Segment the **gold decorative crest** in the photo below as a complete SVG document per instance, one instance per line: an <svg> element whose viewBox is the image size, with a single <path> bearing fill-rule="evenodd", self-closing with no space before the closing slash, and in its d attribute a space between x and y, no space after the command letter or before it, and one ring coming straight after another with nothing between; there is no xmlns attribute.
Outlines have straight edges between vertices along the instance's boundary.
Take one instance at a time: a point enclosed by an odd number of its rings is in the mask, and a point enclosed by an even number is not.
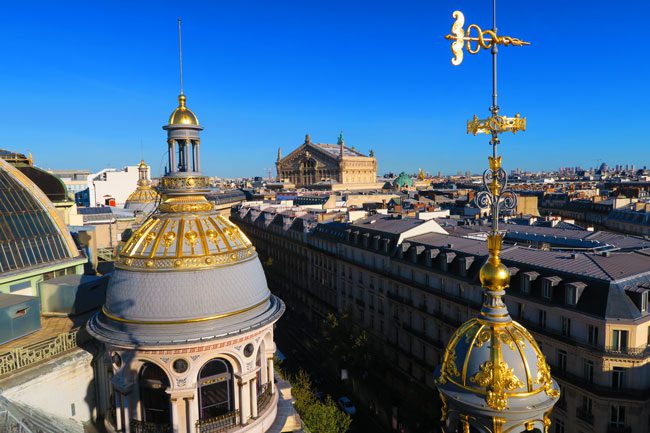
<svg viewBox="0 0 650 433"><path fill-rule="evenodd" d="M507 406L508 398L506 392L515 390L524 386L523 382L517 378L514 373L514 369L508 367L506 361L487 361L480 366L480 371L470 378L470 381L475 383L481 387L485 387L487 391L486 402L492 408L499 411L504 410Z"/></svg>
<svg viewBox="0 0 650 433"><path fill-rule="evenodd" d="M535 379L535 384L541 384L546 394L553 398L559 398L559 391L553 387L552 379L549 367L544 356L545 355L538 354L537 359L537 363L538 371L537 375Z"/></svg>
<svg viewBox="0 0 650 433"><path fill-rule="evenodd" d="M460 373L457 367L456 360L456 355L455 350L452 349L447 352L444 357L441 369L441 374L438 383L442 384L446 383L447 378L459 377Z"/></svg>
<svg viewBox="0 0 650 433"><path fill-rule="evenodd" d="M517 113L515 117L499 116L492 116L486 119L479 119L476 115L469 121L467 121L467 133L475 136L480 133L489 134L507 132L515 133L519 131L526 131L526 118Z"/></svg>

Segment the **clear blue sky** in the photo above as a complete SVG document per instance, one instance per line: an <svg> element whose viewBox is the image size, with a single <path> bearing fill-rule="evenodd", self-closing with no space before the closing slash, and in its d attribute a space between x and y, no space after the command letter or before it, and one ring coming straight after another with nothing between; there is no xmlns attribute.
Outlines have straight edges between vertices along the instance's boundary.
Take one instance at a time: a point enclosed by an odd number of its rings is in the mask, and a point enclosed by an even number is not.
<svg viewBox="0 0 650 433"><path fill-rule="evenodd" d="M454 173L458 170L482 171L486 167L487 139L465 135L465 121L475 113L485 118L490 101L489 53L467 57L460 67L450 65L451 51L443 36L450 31L452 10L464 10L468 22L490 27L490 0L302 0L130 2L108 1L6 2L0 15L2 107L0 117L0 148L32 152L39 167L96 169L138 163L142 152L156 174L162 170L165 145L163 125L176 105L178 82L176 18L180 16L184 24L185 90L189 104L204 127L202 153L204 170L208 175L233 176L263 175L274 163L278 146L287 154L310 133L315 141L334 142L342 129L347 143L363 151L375 149L381 172L403 170ZM650 12L647 0L619 1L499 1L499 32L534 42L529 48L502 48L500 59L500 104L503 113L528 116L528 132L503 138L504 166L536 170L562 166L628 163L650 165L649 121L650 67L647 28Z"/></svg>

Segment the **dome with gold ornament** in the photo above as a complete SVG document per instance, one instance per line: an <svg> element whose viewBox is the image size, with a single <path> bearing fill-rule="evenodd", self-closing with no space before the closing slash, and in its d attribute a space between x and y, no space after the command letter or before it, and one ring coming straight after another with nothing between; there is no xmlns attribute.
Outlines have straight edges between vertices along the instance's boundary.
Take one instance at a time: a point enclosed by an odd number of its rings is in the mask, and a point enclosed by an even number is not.
<svg viewBox="0 0 650 433"><path fill-rule="evenodd" d="M142 159L139 165L138 165L139 177L136 190L132 193L129 196L125 202L125 209L131 210L136 212L149 213L155 209L160 199L160 196L156 190L152 188L149 171L149 167Z"/></svg>
<svg viewBox="0 0 650 433"><path fill-rule="evenodd" d="M531 422L528 411L534 408L543 413L551 408L559 397L559 389L552 377L545 357L534 338L524 326L512 320L502 299L509 284L509 271L499 258L503 237L502 233L491 233L487 239L489 255L480 272L480 279L484 289L484 301L479 316L462 324L450 338L437 373L436 383L444 403L444 420L454 425L454 419L463 418L468 413L481 413L491 420L501 417L507 411L509 422L517 423L517 414L521 415L520 423L522 427ZM543 424L549 420L539 419Z"/></svg>
<svg viewBox="0 0 650 433"><path fill-rule="evenodd" d="M199 122L197 117L186 105L186 97L182 92L178 98L179 105L172 113L169 118L168 125L193 125L198 126Z"/></svg>
<svg viewBox="0 0 650 433"><path fill-rule="evenodd" d="M277 319L284 310L284 304L269 291L263 269L254 247L240 229L220 214L204 195L211 190L209 179L200 172L199 134L202 129L191 112L184 107L184 99L179 98L181 105L177 111L191 116L189 124L173 114L170 123L163 127L167 132L168 167L165 176L160 179L156 208L133 233L121 249L115 262L115 270L107 288L106 299L101 311L91 319L88 325L89 332L98 339L116 344L171 345L194 340L207 340L256 328ZM151 188L146 164L141 164L140 191Z"/></svg>

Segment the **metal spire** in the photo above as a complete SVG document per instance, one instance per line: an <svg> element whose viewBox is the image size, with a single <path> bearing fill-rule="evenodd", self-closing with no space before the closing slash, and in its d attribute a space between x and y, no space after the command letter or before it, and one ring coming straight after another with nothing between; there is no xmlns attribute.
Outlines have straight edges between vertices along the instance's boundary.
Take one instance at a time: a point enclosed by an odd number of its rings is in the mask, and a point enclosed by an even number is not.
<svg viewBox="0 0 650 433"><path fill-rule="evenodd" d="M179 56L180 78L180 94L182 95L184 94L183 77L183 68L182 45L182 35L181 20L182 19L178 18L178 34Z"/></svg>
<svg viewBox="0 0 650 433"><path fill-rule="evenodd" d="M492 56L492 98L489 117L481 120L476 115L467 124L467 133L489 135L492 151L489 157L489 168L483 172L484 190L476 195L476 204L481 209L488 209L491 217L491 229L487 236L488 258L480 269L479 276L484 293L480 315L463 323L447 344L436 382L441 396L444 431L488 431L495 433L538 430L548 432L552 407L559 397L559 389L551 376L549 367L540 348L524 327L513 321L503 300L510 281L510 271L500 259L504 234L499 229L500 211L516 209L517 196L507 188L507 174L501 165L502 157L498 155L499 136L504 132L515 132L526 130L526 119L519 115L508 117L499 114L497 83L497 69L498 45L529 45L529 43L512 37L497 35L496 0L492 0L492 30L483 30L474 23L464 29L465 19L461 11L455 11L451 33L445 37L452 42L453 66L462 63L465 48L469 54L476 54L483 49L490 49ZM520 343L524 340L516 335L524 336L526 351ZM524 376L517 372L525 371L526 384L523 380Z"/></svg>

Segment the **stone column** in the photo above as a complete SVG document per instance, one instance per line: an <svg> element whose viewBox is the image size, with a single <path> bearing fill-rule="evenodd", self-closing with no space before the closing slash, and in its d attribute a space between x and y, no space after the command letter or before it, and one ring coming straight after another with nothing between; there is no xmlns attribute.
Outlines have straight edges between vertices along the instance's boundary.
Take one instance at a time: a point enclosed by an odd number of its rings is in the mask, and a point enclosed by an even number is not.
<svg viewBox="0 0 650 433"><path fill-rule="evenodd" d="M176 158L174 144L174 140L169 138L168 142L169 162L169 171L174 173L177 169L176 164Z"/></svg>
<svg viewBox="0 0 650 433"><path fill-rule="evenodd" d="M184 397L183 400L185 415L186 433L192 433L192 427L195 423L197 419L192 419L192 412L191 408L193 400L193 397Z"/></svg>
<svg viewBox="0 0 650 433"><path fill-rule="evenodd" d="M257 418L258 414L257 401L257 376L255 375L249 382L250 385L249 390L250 394L251 416L253 418Z"/></svg>
<svg viewBox="0 0 650 433"><path fill-rule="evenodd" d="M130 423L131 419L130 412L130 399L128 394L124 394L122 400L123 404L124 424L124 432L126 433L130 433Z"/></svg>
<svg viewBox="0 0 650 433"><path fill-rule="evenodd" d="M184 153L185 171L189 172L191 169L190 154L190 150L191 140L187 139L186 141L185 139Z"/></svg>
<svg viewBox="0 0 650 433"><path fill-rule="evenodd" d="M247 423L250 416L250 387L248 383L240 379L239 384L240 407L241 423L243 425Z"/></svg>
<svg viewBox="0 0 650 433"><path fill-rule="evenodd" d="M201 170L200 148L200 142L198 139L195 143L195 150L196 166L196 170L194 171L200 172Z"/></svg>
<svg viewBox="0 0 650 433"><path fill-rule="evenodd" d="M172 396L171 398L170 396L169 403L171 404L172 408L172 433L179 433L178 426L178 400Z"/></svg>
<svg viewBox="0 0 650 433"><path fill-rule="evenodd" d="M117 432L122 430L123 423L122 398L121 394L116 390L114 391L115 403L115 425Z"/></svg>
<svg viewBox="0 0 650 433"><path fill-rule="evenodd" d="M274 372L274 361L273 357L269 357L267 360L267 368L268 374L267 372L268 380L268 385L270 389L271 394L275 394Z"/></svg>

